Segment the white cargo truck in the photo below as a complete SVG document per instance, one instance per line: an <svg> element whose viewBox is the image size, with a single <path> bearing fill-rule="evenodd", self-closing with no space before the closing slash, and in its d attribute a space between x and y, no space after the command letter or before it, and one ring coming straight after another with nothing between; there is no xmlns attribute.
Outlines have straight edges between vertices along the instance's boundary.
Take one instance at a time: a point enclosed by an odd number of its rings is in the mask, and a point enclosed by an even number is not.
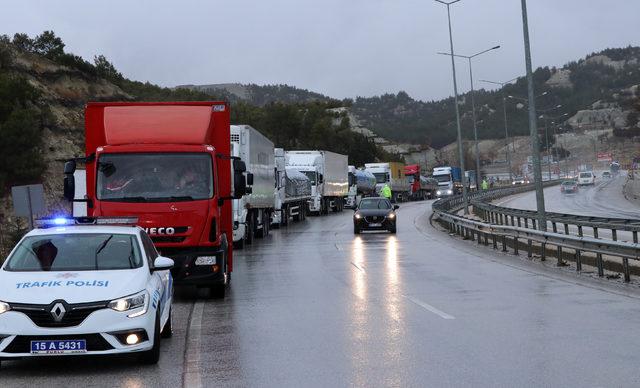
<svg viewBox="0 0 640 388"><path fill-rule="evenodd" d="M287 225L290 219L297 221L305 220L308 204L308 202L311 198L312 187L310 179L304 174L292 168L286 168L285 153L282 148L275 148L276 185L275 189L276 193L275 211L272 220L272 225L278 227Z"/></svg>
<svg viewBox="0 0 640 388"><path fill-rule="evenodd" d="M245 243L251 244L254 237L266 237L269 233L271 218L274 212L276 199L274 190L275 182L274 174L275 170L274 144L257 130L248 125L231 125L231 155L239 158L245 162L248 173L252 174L253 182L251 193L245 195L240 199L233 199L233 239L235 247L242 247Z"/></svg>
<svg viewBox="0 0 640 388"><path fill-rule="evenodd" d="M310 212L318 214L328 214L329 210L336 212L344 210L344 199L348 193L348 156L339 154L328 151L287 151L285 154L286 168L305 174L310 180L312 185L312 197L308 203Z"/></svg>
<svg viewBox="0 0 640 388"><path fill-rule="evenodd" d="M395 162L389 162L387 163L369 163L365 164L365 170L373 174L377 178L376 191L380 193L385 184L389 185L392 193L392 201L396 202L408 200L411 192L411 186L409 181L404 172L405 165L403 163Z"/></svg>

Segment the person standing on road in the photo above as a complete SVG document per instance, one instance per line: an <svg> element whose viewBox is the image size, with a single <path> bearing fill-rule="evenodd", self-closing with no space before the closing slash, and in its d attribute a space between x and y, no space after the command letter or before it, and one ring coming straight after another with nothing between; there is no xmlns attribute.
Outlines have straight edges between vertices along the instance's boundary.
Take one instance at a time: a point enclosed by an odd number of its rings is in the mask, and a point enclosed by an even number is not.
<svg viewBox="0 0 640 388"><path fill-rule="evenodd" d="M486 177L484 178L483 179L483 180L481 184L482 190L487 190L489 186L488 182L487 181Z"/></svg>
<svg viewBox="0 0 640 388"><path fill-rule="evenodd" d="M389 200L391 200L392 196L392 193L390 188L388 184L385 184L382 189L381 192L383 197Z"/></svg>

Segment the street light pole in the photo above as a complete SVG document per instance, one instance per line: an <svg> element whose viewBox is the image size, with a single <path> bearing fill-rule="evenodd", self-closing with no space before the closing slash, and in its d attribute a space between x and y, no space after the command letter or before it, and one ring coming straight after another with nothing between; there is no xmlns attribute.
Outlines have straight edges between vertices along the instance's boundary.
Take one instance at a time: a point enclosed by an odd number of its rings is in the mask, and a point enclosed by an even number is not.
<svg viewBox="0 0 640 388"><path fill-rule="evenodd" d="M539 138L537 131L537 118L535 108L535 96L530 46L528 22L526 0L521 0L525 56L528 90L529 104L529 120L531 144L531 149L533 161L534 176L536 192L536 199L538 218L538 229L544 231L547 229L543 187L541 174Z"/></svg>
<svg viewBox="0 0 640 388"><path fill-rule="evenodd" d="M459 161L461 170L464 171L464 153L462 141L460 118L458 103L458 95L456 74L454 54L454 48L453 44L451 23L450 10L451 5L460 1L461 0L455 0L448 2L441 0L434 0L447 6L448 25L452 70L453 83L454 89L454 96L457 130L457 138L459 157ZM465 215L469 214L469 203L467 189L466 185L463 182L462 186L464 209L464 213Z"/></svg>
<svg viewBox="0 0 640 388"><path fill-rule="evenodd" d="M506 97L504 89L504 86L518 79L518 77L513 79L505 82L497 82L485 80L480 81L488 83L496 84L501 86L501 92L503 103L504 122L505 136L505 140L506 158L508 166L509 181L510 183L513 181L512 172L511 160L509 148L509 138L507 116Z"/></svg>
<svg viewBox="0 0 640 388"><path fill-rule="evenodd" d="M484 50L475 54L469 56L457 54L440 52L437 54L446 55L450 55L453 57L458 57L468 59L469 66L470 84L470 89L472 108L472 115L474 135L474 141L475 145L474 147L476 163L476 172L475 176L476 184L476 188L480 188L480 161L479 146L476 115L475 109L474 88L472 65L472 58L493 50L500 48L500 46L498 45L488 49Z"/></svg>

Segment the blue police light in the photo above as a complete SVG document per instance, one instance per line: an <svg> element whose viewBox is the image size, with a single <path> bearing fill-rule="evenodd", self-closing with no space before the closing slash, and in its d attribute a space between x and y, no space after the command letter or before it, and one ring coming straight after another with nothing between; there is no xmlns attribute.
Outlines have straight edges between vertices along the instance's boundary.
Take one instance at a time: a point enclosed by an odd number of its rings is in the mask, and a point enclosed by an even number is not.
<svg viewBox="0 0 640 388"><path fill-rule="evenodd" d="M70 224L74 221L63 217L57 217L52 220L52 223L55 225L65 225Z"/></svg>

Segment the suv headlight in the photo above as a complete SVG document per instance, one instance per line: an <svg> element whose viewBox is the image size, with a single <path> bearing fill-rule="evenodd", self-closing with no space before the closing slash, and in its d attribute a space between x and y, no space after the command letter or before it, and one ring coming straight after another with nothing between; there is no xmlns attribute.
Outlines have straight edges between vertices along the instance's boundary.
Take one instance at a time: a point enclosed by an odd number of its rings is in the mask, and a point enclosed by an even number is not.
<svg viewBox="0 0 640 388"><path fill-rule="evenodd" d="M9 304L4 302L0 301L0 314L4 313L10 310L11 310L11 308Z"/></svg>
<svg viewBox="0 0 640 388"><path fill-rule="evenodd" d="M390 219L394 219L395 217L395 213L392 212L390 213L386 216Z"/></svg>
<svg viewBox="0 0 640 388"><path fill-rule="evenodd" d="M112 301L106 306L116 311L122 312L134 310L138 310L128 315L129 319L143 315L147 312L148 308L149 296L146 290L141 292Z"/></svg>
<svg viewBox="0 0 640 388"><path fill-rule="evenodd" d="M356 212L354 216L355 216L356 219L361 219L362 217L362 215L361 214Z"/></svg>

